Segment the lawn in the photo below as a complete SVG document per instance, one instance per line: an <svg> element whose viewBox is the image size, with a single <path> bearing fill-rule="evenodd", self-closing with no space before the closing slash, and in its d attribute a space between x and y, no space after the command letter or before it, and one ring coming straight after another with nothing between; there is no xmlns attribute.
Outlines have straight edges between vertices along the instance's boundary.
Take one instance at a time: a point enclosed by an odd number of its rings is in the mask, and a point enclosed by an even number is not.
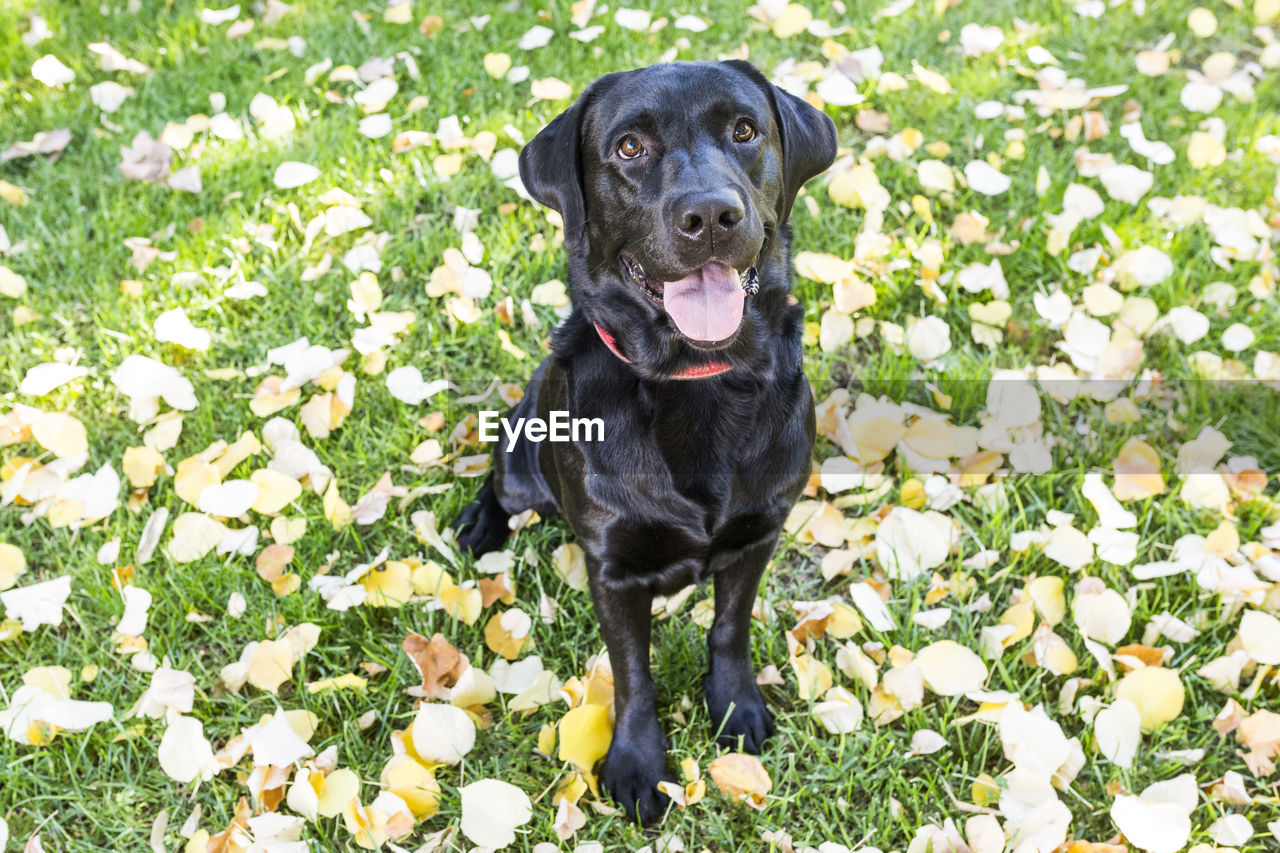
<svg viewBox="0 0 1280 853"><path fill-rule="evenodd" d="M1280 332L1274 248L1280 229L1280 3L1270 0L1024 2L960 0L613 8L601 2L471 5L310 0L218 6L147 0L83 3L0 1L0 851L465 849L509 841L510 849L1003 851L1274 850L1280 843L1280 398ZM762 587L753 645L778 730L756 765L715 747L701 693L709 588L659 601L652 653L672 765L689 785L656 832L630 825L593 791L592 765L608 736L609 673L569 531L561 520L526 518L501 556L477 562L451 548L449 529L488 465L473 419L514 400L569 307L559 222L513 188L515 152L598 75L657 62L744 57L836 120L842 155L794 207L796 294L806 307L806 369L820 404L815 474Z"/></svg>

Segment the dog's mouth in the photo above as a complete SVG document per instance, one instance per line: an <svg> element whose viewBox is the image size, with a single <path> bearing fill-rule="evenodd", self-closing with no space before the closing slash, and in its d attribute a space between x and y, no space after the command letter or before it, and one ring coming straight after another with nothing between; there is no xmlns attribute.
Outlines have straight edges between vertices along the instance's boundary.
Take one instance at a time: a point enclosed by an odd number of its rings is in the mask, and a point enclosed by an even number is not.
<svg viewBox="0 0 1280 853"><path fill-rule="evenodd" d="M726 340L736 333L741 323L747 293L755 283L754 266L741 272L725 264L711 262L674 281L662 281L649 276L641 265L630 255L624 253L619 257L625 274L651 298L661 305L682 335L694 341L712 343Z"/></svg>

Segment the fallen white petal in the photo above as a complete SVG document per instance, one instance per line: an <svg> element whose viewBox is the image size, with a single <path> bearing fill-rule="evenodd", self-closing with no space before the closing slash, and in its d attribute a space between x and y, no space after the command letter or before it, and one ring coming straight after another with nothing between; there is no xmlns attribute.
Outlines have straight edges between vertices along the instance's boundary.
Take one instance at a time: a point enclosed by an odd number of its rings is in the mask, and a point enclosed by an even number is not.
<svg viewBox="0 0 1280 853"><path fill-rule="evenodd" d="M968 163L965 167L964 172L966 179L973 190L988 196L998 195L1008 190L1011 185L1011 178L1005 175L983 160L975 160Z"/></svg>
<svg viewBox="0 0 1280 853"><path fill-rule="evenodd" d="M125 602L125 610L114 631L120 634L134 636L140 636L145 630L148 618L148 612L152 602L151 592L131 584L124 587L121 592Z"/></svg>
<svg viewBox="0 0 1280 853"><path fill-rule="evenodd" d="M40 625L59 626L62 620L62 609L71 591L71 577L67 575L52 580L0 592L0 604L4 605L6 617L22 622L23 631L29 632L34 630Z"/></svg>
<svg viewBox="0 0 1280 853"><path fill-rule="evenodd" d="M31 69L32 77L46 86L51 87L57 87L75 80L75 72L62 63L58 58L52 55L45 55L33 63Z"/></svg>
<svg viewBox="0 0 1280 853"><path fill-rule="evenodd" d="M206 351L211 343L211 336L208 331L194 326L182 308L175 308L165 312L156 318L153 329L157 341L172 343L187 349L198 351Z"/></svg>
<svg viewBox="0 0 1280 853"><path fill-rule="evenodd" d="M224 482L208 486L199 493L198 508L203 512L225 518L234 518L246 514L260 495L258 484L248 480L229 480Z"/></svg>
<svg viewBox="0 0 1280 853"><path fill-rule="evenodd" d="M42 396L69 382L82 377L88 373L88 369L84 367L64 364L57 362L46 362L31 367L26 373L18 389L19 393L37 397Z"/></svg>
<svg viewBox="0 0 1280 853"><path fill-rule="evenodd" d="M530 799L522 790L507 782L494 779L484 779L465 786L459 790L461 805L461 832L478 846L499 849L512 843L516 837L515 829L527 823L533 817Z"/></svg>
<svg viewBox="0 0 1280 853"><path fill-rule="evenodd" d="M256 728L250 738L250 747L253 753L254 763L258 765L289 766L302 759L314 755L314 750L299 736L290 723L283 709L278 709L270 721Z"/></svg>
<svg viewBox="0 0 1280 853"><path fill-rule="evenodd" d="M183 784L189 784L198 777L205 780L211 779L219 770L210 742L204 737L202 722L196 719L175 714L170 719L169 724L159 742L157 755L162 771L171 778Z"/></svg>
<svg viewBox="0 0 1280 853"><path fill-rule="evenodd" d="M311 164L297 161L287 161L280 164L275 171L273 178L274 185L281 189L292 189L308 184L320 176L320 170Z"/></svg>
<svg viewBox="0 0 1280 853"><path fill-rule="evenodd" d="M1096 742L1102 755L1115 764L1123 768L1131 768L1141 739L1141 719L1138 707L1127 698L1121 698L1095 715L1093 724Z"/></svg>

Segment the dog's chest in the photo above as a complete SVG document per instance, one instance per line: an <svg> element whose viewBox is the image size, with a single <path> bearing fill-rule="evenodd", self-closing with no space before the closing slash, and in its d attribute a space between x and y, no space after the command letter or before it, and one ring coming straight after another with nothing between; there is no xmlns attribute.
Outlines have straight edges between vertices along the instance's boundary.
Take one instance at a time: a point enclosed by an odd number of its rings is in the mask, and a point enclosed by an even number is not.
<svg viewBox="0 0 1280 853"><path fill-rule="evenodd" d="M652 437L656 458L677 493L698 505L706 514L705 524L711 534L739 513L754 513L773 502L779 494L790 493L797 478L807 471L809 441L804 432L804 412L791 405L778 405L778 394L741 393L723 393L711 399L684 398L687 405L655 410Z"/></svg>

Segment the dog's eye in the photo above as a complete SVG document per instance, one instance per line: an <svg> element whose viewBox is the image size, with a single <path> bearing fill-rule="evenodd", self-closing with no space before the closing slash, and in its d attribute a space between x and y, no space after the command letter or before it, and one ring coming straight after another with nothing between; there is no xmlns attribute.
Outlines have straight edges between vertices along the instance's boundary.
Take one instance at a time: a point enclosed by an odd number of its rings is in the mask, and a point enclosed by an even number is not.
<svg viewBox="0 0 1280 853"><path fill-rule="evenodd" d="M645 153L644 147L640 140L633 135L629 135L622 138L618 145L617 152L623 159L633 159Z"/></svg>
<svg viewBox="0 0 1280 853"><path fill-rule="evenodd" d="M741 119L736 123L733 133L733 139L738 142L743 143L748 142L755 138L757 134L756 129L753 123L745 119Z"/></svg>

